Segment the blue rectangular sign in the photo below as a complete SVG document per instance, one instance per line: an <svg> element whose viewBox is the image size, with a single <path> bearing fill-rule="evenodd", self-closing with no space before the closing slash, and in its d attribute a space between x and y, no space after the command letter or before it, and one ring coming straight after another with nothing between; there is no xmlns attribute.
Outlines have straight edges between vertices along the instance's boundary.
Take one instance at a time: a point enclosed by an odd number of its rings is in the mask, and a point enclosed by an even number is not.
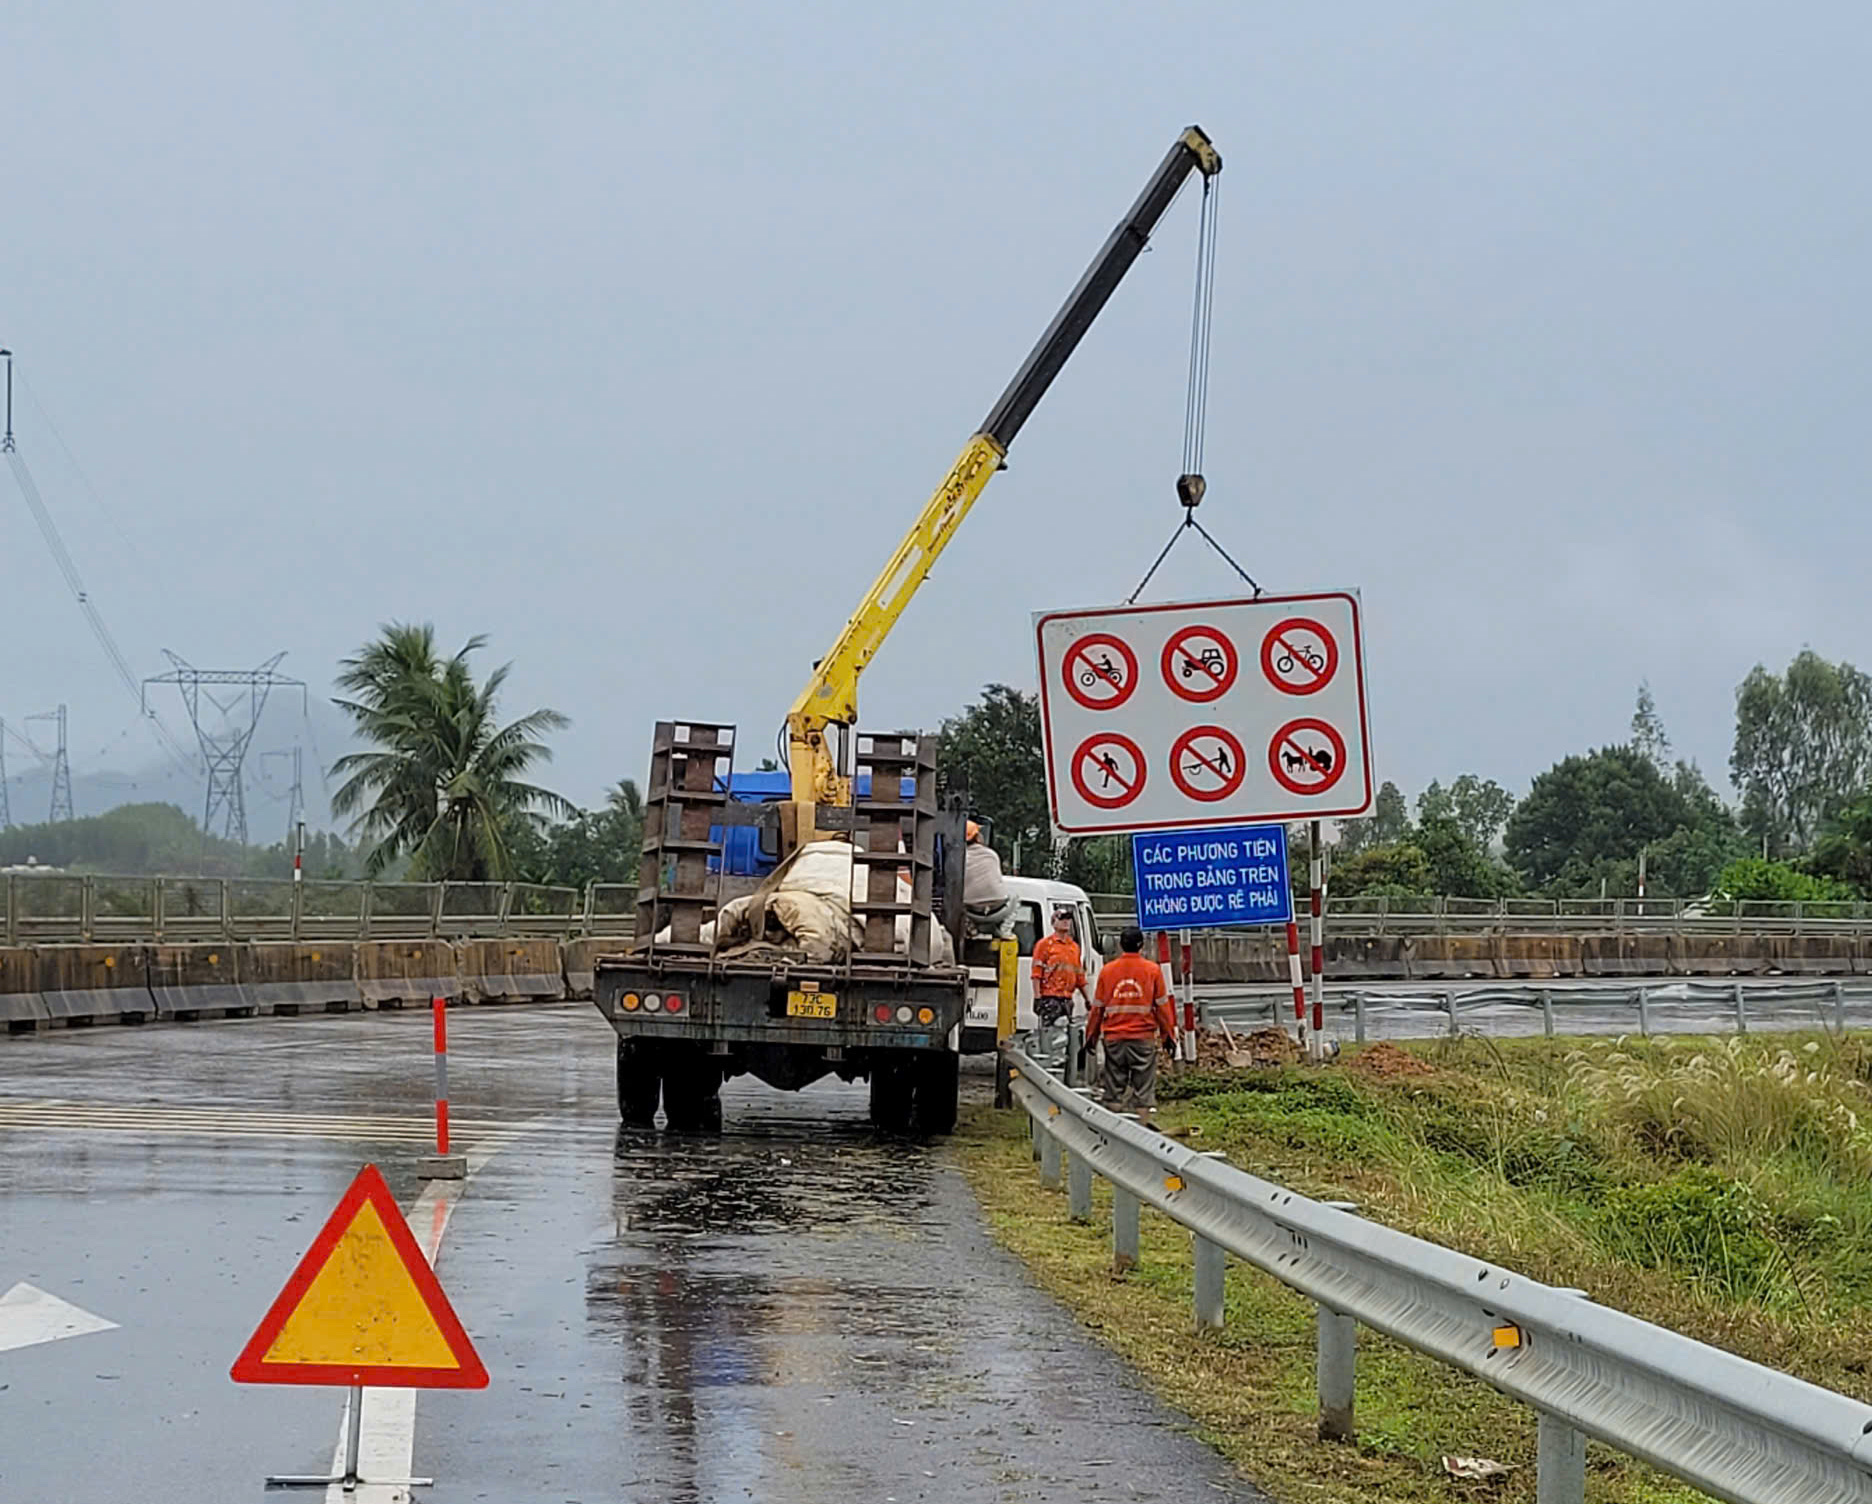
<svg viewBox="0 0 1872 1504"><path fill-rule="evenodd" d="M1138 922L1145 931L1155 930L1286 923L1293 917L1285 825L1273 824L1133 835L1133 850Z"/></svg>

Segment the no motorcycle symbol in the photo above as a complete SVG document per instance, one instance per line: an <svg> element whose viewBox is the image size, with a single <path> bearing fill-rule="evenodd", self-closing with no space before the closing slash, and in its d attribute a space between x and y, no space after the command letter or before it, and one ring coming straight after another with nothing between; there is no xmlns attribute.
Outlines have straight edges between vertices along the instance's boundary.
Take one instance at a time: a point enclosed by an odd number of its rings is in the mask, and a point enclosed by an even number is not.
<svg viewBox="0 0 1872 1504"><path fill-rule="evenodd" d="M1135 653L1123 640L1110 634L1096 633L1079 639L1063 657L1064 686L1076 702L1089 710L1101 711L1118 709L1129 700L1138 683L1138 668Z"/></svg>
<svg viewBox="0 0 1872 1504"><path fill-rule="evenodd" d="M1276 782L1293 794L1307 796L1323 794L1332 788L1345 773L1346 747L1341 733L1324 721L1311 718L1291 720L1274 735L1269 748L1269 769Z"/></svg>

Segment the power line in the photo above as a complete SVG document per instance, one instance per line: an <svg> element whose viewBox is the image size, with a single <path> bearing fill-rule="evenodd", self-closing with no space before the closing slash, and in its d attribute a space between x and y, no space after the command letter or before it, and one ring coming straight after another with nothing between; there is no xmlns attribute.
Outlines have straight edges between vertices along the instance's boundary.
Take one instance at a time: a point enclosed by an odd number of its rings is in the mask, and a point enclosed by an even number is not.
<svg viewBox="0 0 1872 1504"><path fill-rule="evenodd" d="M28 467L17 451L12 428L12 352L0 350L6 364L6 405L4 437L0 439L0 451L5 454L21 492L62 576L121 682L142 707L144 702L140 684L86 589L74 561ZM185 750L156 712L147 712L152 731L180 771L192 775L194 770Z"/></svg>

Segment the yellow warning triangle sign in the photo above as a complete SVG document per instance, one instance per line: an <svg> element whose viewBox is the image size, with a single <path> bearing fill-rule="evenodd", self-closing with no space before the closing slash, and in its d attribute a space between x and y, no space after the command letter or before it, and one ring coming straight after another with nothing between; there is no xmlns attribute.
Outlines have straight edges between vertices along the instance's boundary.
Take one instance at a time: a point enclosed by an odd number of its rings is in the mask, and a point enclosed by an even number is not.
<svg viewBox="0 0 1872 1504"><path fill-rule="evenodd" d="M229 1371L236 1382L427 1388L481 1388L489 1377L376 1166L366 1164L344 1196Z"/></svg>

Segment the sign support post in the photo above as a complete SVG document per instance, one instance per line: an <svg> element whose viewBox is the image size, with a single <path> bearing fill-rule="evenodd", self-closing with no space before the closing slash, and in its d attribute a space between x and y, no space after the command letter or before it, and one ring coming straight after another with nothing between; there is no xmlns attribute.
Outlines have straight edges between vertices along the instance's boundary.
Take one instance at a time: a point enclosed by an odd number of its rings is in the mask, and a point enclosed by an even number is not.
<svg viewBox="0 0 1872 1504"><path fill-rule="evenodd" d="M1317 1058L1324 1052L1323 980L1324 964L1323 934L1324 908L1324 858L1321 821L1310 821L1310 840L1311 988L1312 996L1310 1049Z"/></svg>

